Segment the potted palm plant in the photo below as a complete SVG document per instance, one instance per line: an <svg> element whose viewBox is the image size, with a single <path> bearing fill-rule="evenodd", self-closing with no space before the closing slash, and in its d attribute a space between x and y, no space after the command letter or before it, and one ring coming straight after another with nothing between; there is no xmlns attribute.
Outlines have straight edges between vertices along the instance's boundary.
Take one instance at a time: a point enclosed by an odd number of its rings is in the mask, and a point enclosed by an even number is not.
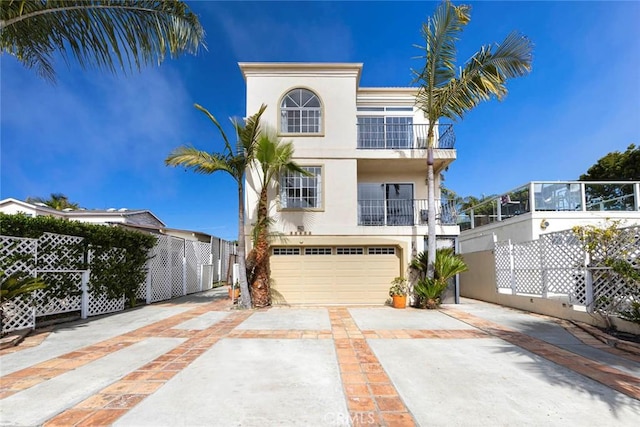
<svg viewBox="0 0 640 427"><path fill-rule="evenodd" d="M428 277L427 272L424 253L419 254L412 263L412 267L419 270L419 278L414 287L415 292L420 301L418 305L431 309L435 309L439 307L441 303L441 297L447 288L451 278L460 273L469 270L461 256L454 253L453 248L444 248L436 250L436 259L434 265L434 278Z"/></svg>
<svg viewBox="0 0 640 427"><path fill-rule="evenodd" d="M391 284L389 291L389 296L392 297L392 304L394 308L405 308L407 299L408 289L407 279L399 276L394 278Z"/></svg>

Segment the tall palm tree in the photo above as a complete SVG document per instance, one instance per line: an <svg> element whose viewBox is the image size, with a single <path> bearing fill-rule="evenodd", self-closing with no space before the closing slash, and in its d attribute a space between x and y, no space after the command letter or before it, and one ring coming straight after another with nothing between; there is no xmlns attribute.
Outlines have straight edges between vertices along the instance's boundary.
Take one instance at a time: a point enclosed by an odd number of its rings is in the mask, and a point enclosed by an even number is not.
<svg viewBox="0 0 640 427"><path fill-rule="evenodd" d="M308 176L308 172L292 160L294 150L292 142L283 142L277 136L276 132L271 129L265 129L261 133L256 146L254 166L259 174L259 184L260 188L256 220L254 227L254 247L249 256L252 266L252 279L251 288L253 305L257 307L271 306L270 283L269 246L269 231L270 219L268 213L268 187L275 182L283 171L295 172Z"/></svg>
<svg viewBox="0 0 640 427"><path fill-rule="evenodd" d="M421 48L424 52L424 67L418 71L414 71L415 81L420 85L417 100L417 104L429 120L428 129L427 161L428 171L428 245L429 277L433 277L433 266L436 254L435 206L434 159L435 136L434 129L439 119L444 117L454 120L461 119L465 113L473 109L481 102L496 98L500 101L507 95L506 80L525 75L531 71L533 45L530 40L517 32L510 33L500 45L483 45L461 69L459 73L456 72L456 44L459 35L470 21L470 6L466 5L454 6L449 0L445 0L437 6L434 14L422 27L422 34L425 45Z"/></svg>
<svg viewBox="0 0 640 427"><path fill-rule="evenodd" d="M173 150L165 160L165 164L171 166L183 166L192 170L197 173L210 174L220 171L228 173L236 182L238 193L238 244L239 282L241 293L240 304L242 308L251 308L251 299L246 276L245 243L244 231L245 227L244 198L244 178L246 169L252 164L260 131L260 119L267 106L263 104L257 113L246 119L244 123L234 120L232 121L236 132L237 140L235 150L232 146L222 127L214 116L202 106L195 104L196 108L204 113L217 128L224 142L225 150L221 153L201 151L192 146L181 146Z"/></svg>
<svg viewBox="0 0 640 427"><path fill-rule="evenodd" d="M204 33L197 16L192 13L184 2L173 0L162 1L110 0L45 0L33 1L3 0L0 4L0 43L2 51L14 55L26 68L34 68L41 77L54 81L53 53L60 52L66 60L72 55L83 68L89 65L116 71L116 66L140 69L142 65L163 62L167 50L172 58L184 52L196 53L204 38Z"/></svg>
<svg viewBox="0 0 640 427"><path fill-rule="evenodd" d="M26 200L27 203L33 203L31 204L40 203L44 204L47 206L57 210L72 209L78 209L80 204L76 203L70 202L67 196L61 193L52 193L49 199L46 199L38 197L35 198L29 197Z"/></svg>

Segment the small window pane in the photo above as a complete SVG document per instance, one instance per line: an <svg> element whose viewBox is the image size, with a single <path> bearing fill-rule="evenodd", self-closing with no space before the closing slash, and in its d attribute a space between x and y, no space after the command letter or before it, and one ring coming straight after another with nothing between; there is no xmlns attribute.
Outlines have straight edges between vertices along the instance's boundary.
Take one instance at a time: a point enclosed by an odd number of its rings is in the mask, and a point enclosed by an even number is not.
<svg viewBox="0 0 640 427"><path fill-rule="evenodd" d="M305 248L305 255L332 255L332 249L330 248Z"/></svg>
<svg viewBox="0 0 640 427"><path fill-rule="evenodd" d="M360 247L337 247L336 250L337 255L363 255L364 253L364 249Z"/></svg>
<svg viewBox="0 0 640 427"><path fill-rule="evenodd" d="M300 255L300 248L273 248L273 255Z"/></svg>
<svg viewBox="0 0 640 427"><path fill-rule="evenodd" d="M321 129L321 106L318 97L311 91L304 89L294 89L284 97L281 107L281 128L284 133L319 133Z"/></svg>
<svg viewBox="0 0 640 427"><path fill-rule="evenodd" d="M394 255L395 253L395 248L393 247L372 247L368 248L368 254L371 255Z"/></svg>

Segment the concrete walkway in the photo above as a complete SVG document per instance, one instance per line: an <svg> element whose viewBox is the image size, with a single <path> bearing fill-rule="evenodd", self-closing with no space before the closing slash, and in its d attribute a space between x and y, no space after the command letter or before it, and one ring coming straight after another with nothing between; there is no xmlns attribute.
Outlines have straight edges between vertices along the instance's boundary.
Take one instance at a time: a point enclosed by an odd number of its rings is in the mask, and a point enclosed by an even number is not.
<svg viewBox="0 0 640 427"><path fill-rule="evenodd" d="M0 351L0 425L9 426L353 426L540 426L595 425L637 426L640 419L640 357L607 347L578 330L566 329L553 319L471 300L436 311L382 307L282 307L253 311L233 310L222 289L83 322L70 323L29 337L20 346Z"/></svg>

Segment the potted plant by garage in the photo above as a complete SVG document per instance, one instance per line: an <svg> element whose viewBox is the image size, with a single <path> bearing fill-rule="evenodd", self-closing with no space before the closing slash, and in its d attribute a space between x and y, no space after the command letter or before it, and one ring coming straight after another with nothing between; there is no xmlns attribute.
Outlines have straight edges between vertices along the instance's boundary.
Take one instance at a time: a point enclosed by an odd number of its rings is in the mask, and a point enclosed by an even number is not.
<svg viewBox="0 0 640 427"><path fill-rule="evenodd" d="M240 293L240 289L239 284L237 281L234 286L233 284L228 286L229 297L234 303L239 299Z"/></svg>
<svg viewBox="0 0 640 427"><path fill-rule="evenodd" d="M391 281L391 286L389 290L389 294L392 298L392 304L394 308L405 308L407 299L408 290L408 286L406 278L398 276Z"/></svg>

